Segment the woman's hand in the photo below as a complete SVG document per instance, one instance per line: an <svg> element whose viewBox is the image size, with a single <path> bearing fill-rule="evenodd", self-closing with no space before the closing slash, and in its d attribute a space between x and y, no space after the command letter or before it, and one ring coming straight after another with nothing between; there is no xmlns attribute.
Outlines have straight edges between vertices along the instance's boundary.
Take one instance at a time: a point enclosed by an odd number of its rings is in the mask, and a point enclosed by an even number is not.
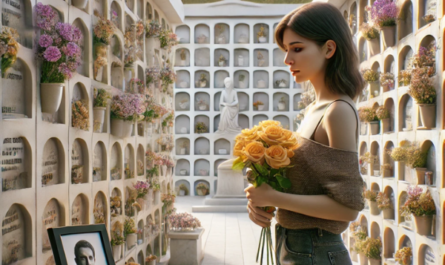
<svg viewBox="0 0 445 265"><path fill-rule="evenodd" d="M274 206L273 199L275 196L277 191L275 191L272 187L265 183L264 183L259 186L260 187L255 188L252 184L243 191L246 193L246 198L251 202L252 206L257 207Z"/></svg>
<svg viewBox="0 0 445 265"><path fill-rule="evenodd" d="M270 227L271 223L271 219L275 216L274 215L263 210L257 207L252 206L252 205L251 201L248 201L247 210L248 208L249 214L249 218L256 224L264 228L266 227Z"/></svg>

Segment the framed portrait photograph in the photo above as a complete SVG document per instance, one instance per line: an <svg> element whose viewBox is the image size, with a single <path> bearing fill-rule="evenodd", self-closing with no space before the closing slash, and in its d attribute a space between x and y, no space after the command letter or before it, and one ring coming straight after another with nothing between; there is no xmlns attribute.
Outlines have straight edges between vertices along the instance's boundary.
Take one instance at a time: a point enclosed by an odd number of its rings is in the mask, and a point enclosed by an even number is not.
<svg viewBox="0 0 445 265"><path fill-rule="evenodd" d="M104 224L97 224L95 225L85 225L55 228L50 228L47 230L53 253L55 262L58 265L115 265L115 263L111 251L110 241Z"/></svg>

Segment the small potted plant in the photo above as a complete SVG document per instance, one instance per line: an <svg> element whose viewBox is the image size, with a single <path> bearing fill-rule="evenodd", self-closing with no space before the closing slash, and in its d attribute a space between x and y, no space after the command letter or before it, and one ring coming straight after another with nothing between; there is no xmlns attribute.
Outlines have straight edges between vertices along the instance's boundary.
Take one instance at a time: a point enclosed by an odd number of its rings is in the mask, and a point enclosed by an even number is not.
<svg viewBox="0 0 445 265"><path fill-rule="evenodd" d="M80 29L68 23L62 23L58 24L58 13L49 5L44 5L39 2L36 6L37 27L40 31L40 36L38 41L37 56L42 62L40 84L40 92L42 112L53 114L58 110L62 100L63 90L65 84L65 80L69 80L77 70L81 63L81 52L80 44L83 37ZM61 40L56 42L53 40Z"/></svg>
<svg viewBox="0 0 445 265"><path fill-rule="evenodd" d="M94 78L98 81L102 81L103 77L103 66L107 64L107 47L110 43L110 40L114 32L114 23L102 16L100 16L99 12L95 9L94 14L98 19L98 21L94 28L93 33L93 44L95 53L94 54L95 59L93 64L94 74Z"/></svg>
<svg viewBox="0 0 445 265"><path fill-rule="evenodd" d="M394 220L394 213L392 204L390 198L383 192L379 192L376 198L377 204L379 209L383 211L383 215L384 219L390 219Z"/></svg>
<svg viewBox="0 0 445 265"><path fill-rule="evenodd" d="M122 246L125 242L123 237L116 231L111 231L111 243L113 255L114 260L117 261L121 258ZM115 224L122 226L122 224L118 221L116 221Z"/></svg>
<svg viewBox="0 0 445 265"><path fill-rule="evenodd" d="M417 186L409 186L407 190L408 197L405 203L402 207L402 216L413 216L415 221L416 227L416 232L420 235L430 236L431 234L433 217L436 213L436 209L434 201L428 189L425 193L422 188Z"/></svg>
<svg viewBox="0 0 445 265"><path fill-rule="evenodd" d="M238 77L238 84L239 88L246 88L246 84L244 80L245 80L245 76L244 74L240 74Z"/></svg>
<svg viewBox="0 0 445 265"><path fill-rule="evenodd" d="M126 239L127 250L128 249L129 249L135 245L136 245L137 240L137 236L136 232L137 232L136 226L133 219L128 217L127 217L124 222L124 236Z"/></svg>
<svg viewBox="0 0 445 265"><path fill-rule="evenodd" d="M379 53L380 53L379 34L378 30L372 25L369 23L363 23L360 28L360 30L363 36L367 41L368 46L368 50L370 51L371 56L373 56Z"/></svg>
<svg viewBox="0 0 445 265"><path fill-rule="evenodd" d="M218 61L219 62L219 66L222 67L226 66L225 65L225 61L226 61L225 57L221 54Z"/></svg>
<svg viewBox="0 0 445 265"><path fill-rule="evenodd" d="M366 241L367 235L366 237L366 232L362 231L357 231L355 234L355 243L353 247L355 251L358 254L359 258L359 264L362 265L367 265L368 263L368 259L365 253L366 249Z"/></svg>
<svg viewBox="0 0 445 265"><path fill-rule="evenodd" d="M224 34L225 30L224 27L225 26L221 24L217 24L215 27L219 33L216 39L217 40L216 43L221 44L225 44L226 42L226 38Z"/></svg>
<svg viewBox="0 0 445 265"><path fill-rule="evenodd" d="M257 88L265 88L266 86L266 82L263 80L261 79L257 81Z"/></svg>
<svg viewBox="0 0 445 265"><path fill-rule="evenodd" d="M89 127L89 119L88 102L85 100L73 100L75 101L71 104L72 112L72 127L87 131L88 131Z"/></svg>
<svg viewBox="0 0 445 265"><path fill-rule="evenodd" d="M248 43L248 36L245 34L241 34L238 38L238 43Z"/></svg>
<svg viewBox="0 0 445 265"><path fill-rule="evenodd" d="M3 26L0 33L1 65L2 78L5 78L7 70L15 63L17 56L18 51L20 46L16 40L20 38L17 30L6 26Z"/></svg>
<svg viewBox="0 0 445 265"><path fill-rule="evenodd" d="M389 73L381 73L380 76L380 83L383 88L383 92L386 92L393 89L394 87L394 74L387 72Z"/></svg>
<svg viewBox="0 0 445 265"><path fill-rule="evenodd" d="M369 90L370 94L370 98L373 98L374 96L378 96L379 90L378 82L379 80L379 73L371 69L364 69L360 72L362 72L362 75L365 81L367 81L370 85L371 86ZM374 90L375 95L371 93L371 90Z"/></svg>
<svg viewBox="0 0 445 265"><path fill-rule="evenodd" d="M413 69L411 73L411 80L409 89L408 93L416 102L419 106L421 121L424 127L428 129L435 127L436 113L436 90L430 77L429 76L427 67Z"/></svg>
<svg viewBox="0 0 445 265"><path fill-rule="evenodd" d="M262 24L260 27L260 29L257 33L258 42L261 43L266 43L267 41L267 37L265 36L267 36L265 32L265 28Z"/></svg>
<svg viewBox="0 0 445 265"><path fill-rule="evenodd" d="M376 115L378 119L381 123L381 127L384 133L385 132L389 132L390 130L390 114L388 110L382 105L383 106L379 106L376 111Z"/></svg>
<svg viewBox="0 0 445 265"><path fill-rule="evenodd" d="M201 35L197 37L197 41L199 44L203 44L207 42L207 36L203 34L201 34Z"/></svg>
<svg viewBox="0 0 445 265"><path fill-rule="evenodd" d="M367 199L368 205L369 203L370 213L373 215L377 215L379 214L379 210L378 205L376 200L377 198L377 192L372 190L364 190L363 195L364 198Z"/></svg>
<svg viewBox="0 0 445 265"><path fill-rule="evenodd" d="M154 89L156 83L157 85L160 80L160 72L159 68L155 67L150 67L146 69L146 84L149 88L150 89Z"/></svg>
<svg viewBox="0 0 445 265"><path fill-rule="evenodd" d="M182 50L181 48L180 56L181 62L181 66L187 66L186 59L186 52L184 48Z"/></svg>
<svg viewBox="0 0 445 265"><path fill-rule="evenodd" d="M428 14L422 17L422 19L428 24L436 20L435 16L432 14Z"/></svg>
<svg viewBox="0 0 445 265"><path fill-rule="evenodd" d="M208 170L204 169L200 169L199 172L200 175L203 176L208 176L209 172ZM205 153L206 154L207 154L207 150L201 150L201 154Z"/></svg>
<svg viewBox="0 0 445 265"><path fill-rule="evenodd" d="M208 85L207 84L206 74L202 73L200 76L199 82L200 86L200 88L204 88Z"/></svg>
<svg viewBox="0 0 445 265"><path fill-rule="evenodd" d="M258 100L257 101L253 103L254 110L255 109L260 110L260 111L264 109L264 103Z"/></svg>
<svg viewBox="0 0 445 265"><path fill-rule="evenodd" d="M200 196L203 196L208 195L209 189L209 187L203 182L199 182L196 187L196 194Z"/></svg>
<svg viewBox="0 0 445 265"><path fill-rule="evenodd" d="M189 194L189 191L186 185L182 183L182 184L179 185L179 194L180 196L184 196Z"/></svg>
<svg viewBox="0 0 445 265"><path fill-rule="evenodd" d="M404 161L407 166L412 169L411 178L410 182L413 184L424 184L424 176L427 169L426 167L427 163L428 152L421 149L422 148L415 143L413 143L403 147L405 151L405 156L406 160Z"/></svg>
<svg viewBox="0 0 445 265"><path fill-rule="evenodd" d="M145 258L145 261L146 265L156 265L157 256L156 256L152 254L151 254Z"/></svg>
<svg viewBox="0 0 445 265"><path fill-rule="evenodd" d="M259 50L257 54L258 65L259 67L263 67L265 64L265 60L263 55Z"/></svg>
<svg viewBox="0 0 445 265"><path fill-rule="evenodd" d="M396 261L401 265L410 265L412 260L412 251L411 247L404 247L401 249L397 250L394 256L395 260Z"/></svg>
<svg viewBox="0 0 445 265"><path fill-rule="evenodd" d="M279 79L281 80L276 80L275 85L276 83L276 87L282 88L286 88L287 87L287 83L285 79Z"/></svg>
<svg viewBox="0 0 445 265"><path fill-rule="evenodd" d="M137 193L137 197L135 198L140 198L145 199L150 187L150 184L146 181L137 181L133 186L135 189Z"/></svg>
<svg viewBox="0 0 445 265"><path fill-rule="evenodd" d="M207 109L207 105L204 99L198 99L197 101L197 105L199 110L205 110Z"/></svg>
<svg viewBox="0 0 445 265"><path fill-rule="evenodd" d="M403 70L399 72L399 77L398 75L399 81L399 86L408 86L410 84L411 78L411 70Z"/></svg>
<svg viewBox="0 0 445 265"><path fill-rule="evenodd" d="M373 108L369 107L360 107L358 111L360 120L365 122L369 124L369 128L370 132L371 135L375 135L379 133L379 122L376 112Z"/></svg>
<svg viewBox="0 0 445 265"><path fill-rule="evenodd" d="M241 55L239 55L238 58L238 66L244 66L244 57Z"/></svg>
<svg viewBox="0 0 445 265"><path fill-rule="evenodd" d="M381 259L382 243L380 238L367 238L365 244L365 254L368 259L368 264L371 265L380 265L381 263Z"/></svg>
<svg viewBox="0 0 445 265"><path fill-rule="evenodd" d="M284 95L283 97L281 97L278 103L278 110L280 111L284 111L286 107L286 103Z"/></svg>
<svg viewBox="0 0 445 265"><path fill-rule="evenodd" d="M383 43L385 47L390 47L394 46L395 42L395 34L396 22L398 19L398 9L395 1L391 0L377 0L372 4L371 13L371 18L375 25L380 29L383 36Z"/></svg>
<svg viewBox="0 0 445 265"><path fill-rule="evenodd" d="M207 125L203 122L198 122L195 127L195 133L207 133L208 131Z"/></svg>
<svg viewBox="0 0 445 265"><path fill-rule="evenodd" d="M151 183L151 187L153 187L154 199L154 205L158 205L161 201L160 186L159 180L156 178L154 178Z"/></svg>
<svg viewBox="0 0 445 265"><path fill-rule="evenodd" d="M122 93L114 96L111 106L111 134L123 138L131 136L134 122L143 117L142 115L145 111L144 101L141 95L135 94Z"/></svg>
<svg viewBox="0 0 445 265"><path fill-rule="evenodd" d="M93 131L95 132L102 133L103 129L103 125L105 117L105 113L108 102L111 98L111 93L104 89L100 89L94 88L93 114L94 121L93 124Z"/></svg>
<svg viewBox="0 0 445 265"><path fill-rule="evenodd" d="M170 227L172 231L177 232L184 231L182 232L192 231L196 229L197 228L201 227L201 223L200 222L197 218L190 214L185 212L186 213L174 213L168 216L168 219L171 225Z"/></svg>
<svg viewBox="0 0 445 265"><path fill-rule="evenodd" d="M393 168L390 163L386 163L382 165L381 164L380 171L382 172L382 176L385 177L393 177Z"/></svg>

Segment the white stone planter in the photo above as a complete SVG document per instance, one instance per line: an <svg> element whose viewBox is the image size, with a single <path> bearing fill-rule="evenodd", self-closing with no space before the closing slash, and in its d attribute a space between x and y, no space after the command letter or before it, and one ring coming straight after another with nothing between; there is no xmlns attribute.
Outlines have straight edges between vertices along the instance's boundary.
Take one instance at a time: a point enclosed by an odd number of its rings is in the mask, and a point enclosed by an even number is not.
<svg viewBox="0 0 445 265"><path fill-rule="evenodd" d="M265 105L258 105L258 110L261 111L264 109Z"/></svg>
<svg viewBox="0 0 445 265"><path fill-rule="evenodd" d="M73 3L71 4L80 9L85 9L86 5L87 7L88 1L89 0L72 0L71 2Z"/></svg>
<svg viewBox="0 0 445 265"><path fill-rule="evenodd" d="M421 121L424 127L428 129L435 127L436 113L436 105L434 104L419 104L419 106Z"/></svg>
<svg viewBox="0 0 445 265"><path fill-rule="evenodd" d="M267 42L267 38L265 37L259 37L258 40L260 43L266 43Z"/></svg>
<svg viewBox="0 0 445 265"><path fill-rule="evenodd" d="M367 41L368 47L369 52L370 50L370 56L373 56L379 53L380 53L380 45L379 41L380 41L379 37L372 39Z"/></svg>
<svg viewBox="0 0 445 265"><path fill-rule="evenodd" d="M257 83L257 87L260 88L265 88L266 86L266 82L263 80L259 80Z"/></svg>
<svg viewBox="0 0 445 265"><path fill-rule="evenodd" d="M246 88L246 86L245 81L239 81L239 88Z"/></svg>
<svg viewBox="0 0 445 265"><path fill-rule="evenodd" d="M241 55L238 59L238 66L243 66L244 64L244 59Z"/></svg>
<svg viewBox="0 0 445 265"><path fill-rule="evenodd" d="M187 66L187 64L186 60L181 60L181 64L179 65L183 66Z"/></svg>
<svg viewBox="0 0 445 265"><path fill-rule="evenodd" d="M159 190L157 191L155 191L154 194L154 205L156 205L160 203L161 199L161 194Z"/></svg>
<svg viewBox="0 0 445 265"><path fill-rule="evenodd" d="M375 135L379 133L379 121L372 121L374 122L369 122L369 130L370 130L369 134L371 135Z"/></svg>
<svg viewBox="0 0 445 265"><path fill-rule="evenodd" d="M286 83L284 82L280 82L278 86L278 87L283 88L287 87L286 86Z"/></svg>
<svg viewBox="0 0 445 265"><path fill-rule="evenodd" d="M93 116L94 120L93 124L94 132L101 133L102 133L103 129L104 120L105 116L106 107L94 107L93 110Z"/></svg>
<svg viewBox="0 0 445 265"><path fill-rule="evenodd" d="M97 81L102 82L103 76L104 66L100 67L97 71L97 73L94 79Z"/></svg>
<svg viewBox="0 0 445 265"><path fill-rule="evenodd" d="M179 84L181 88L187 88L188 87L188 83L185 81L181 81Z"/></svg>
<svg viewBox="0 0 445 265"><path fill-rule="evenodd" d="M135 233L131 233L133 234L128 234L126 238L126 241L127 249L129 249L135 245L136 245L137 239L137 234Z"/></svg>
<svg viewBox="0 0 445 265"><path fill-rule="evenodd" d="M115 245L117 246L112 246L113 257L115 261L119 260L121 256L122 245Z"/></svg>
<svg viewBox="0 0 445 265"><path fill-rule="evenodd" d="M186 148L181 148L180 151L180 155L185 155L186 151Z"/></svg>
<svg viewBox="0 0 445 265"><path fill-rule="evenodd" d="M207 106L205 105L198 105L198 109L201 110L206 110Z"/></svg>
<svg viewBox="0 0 445 265"><path fill-rule="evenodd" d="M283 102L279 102L278 105L278 110L280 111L284 111L286 107L285 103Z"/></svg>
<svg viewBox="0 0 445 265"><path fill-rule="evenodd" d="M368 201L370 212L373 215L378 215L380 212L380 210L379 210L377 202L368 200Z"/></svg>
<svg viewBox="0 0 445 265"><path fill-rule="evenodd" d="M125 87L125 91L128 91L129 89L129 82L132 77L132 68L124 68L124 75Z"/></svg>
<svg viewBox="0 0 445 265"><path fill-rule="evenodd" d="M111 134L117 137L125 138L131 136L133 128L133 122L131 121L126 121L119 119L111 119Z"/></svg>
<svg viewBox="0 0 445 265"><path fill-rule="evenodd" d="M258 60L258 65L259 67L263 67L265 64L265 60L264 59L262 60Z"/></svg>
<svg viewBox="0 0 445 265"><path fill-rule="evenodd" d="M48 113L52 114L56 112L59 108L62 100L63 91L65 83L41 83L40 90L41 104L41 108L43 113Z"/></svg>
<svg viewBox="0 0 445 265"><path fill-rule="evenodd" d="M224 67L225 66L225 62L223 61L219 61L219 65L220 67Z"/></svg>
<svg viewBox="0 0 445 265"><path fill-rule="evenodd" d="M200 81L200 88L205 88L207 83L207 81Z"/></svg>
<svg viewBox="0 0 445 265"><path fill-rule="evenodd" d="M179 195L181 196L185 196L185 190L179 190Z"/></svg>

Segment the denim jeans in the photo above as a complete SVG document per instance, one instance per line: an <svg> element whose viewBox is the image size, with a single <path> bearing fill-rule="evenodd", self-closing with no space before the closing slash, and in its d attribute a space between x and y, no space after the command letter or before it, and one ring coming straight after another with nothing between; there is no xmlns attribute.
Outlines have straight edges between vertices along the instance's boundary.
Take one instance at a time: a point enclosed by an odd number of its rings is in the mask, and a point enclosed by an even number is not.
<svg viewBox="0 0 445 265"><path fill-rule="evenodd" d="M347 249L342 240L341 236L318 228L308 229L287 229L277 224L275 228L276 236L276 255L277 265L352 265L348 250Z"/></svg>

